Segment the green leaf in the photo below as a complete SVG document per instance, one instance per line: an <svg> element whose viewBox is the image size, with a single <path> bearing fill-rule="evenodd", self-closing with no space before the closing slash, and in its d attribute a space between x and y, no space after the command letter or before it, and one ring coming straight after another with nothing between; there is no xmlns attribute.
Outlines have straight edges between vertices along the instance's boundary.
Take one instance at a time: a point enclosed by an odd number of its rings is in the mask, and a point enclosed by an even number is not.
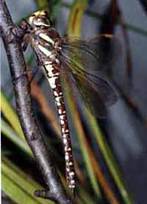
<svg viewBox="0 0 147 204"><path fill-rule="evenodd" d="M68 35L71 36L80 36L81 32L81 24L84 13L88 5L88 1L86 0L75 0L71 8L71 11L69 16L68 25Z"/></svg>
<svg viewBox="0 0 147 204"><path fill-rule="evenodd" d="M25 142L27 141L21 140L23 139L16 134L18 133L14 133L16 132L8 125L10 124L7 124L2 118L1 123L1 128L2 134L10 140L19 147L30 156L32 156L32 153L27 143Z"/></svg>
<svg viewBox="0 0 147 204"><path fill-rule="evenodd" d="M24 140L25 140L23 132L21 127L20 124L18 117L14 109L7 99L3 92L1 92L1 110L4 116L11 125L19 137L20 137Z"/></svg>
<svg viewBox="0 0 147 204"><path fill-rule="evenodd" d="M53 202L44 200L36 197L33 194L36 189L42 189L42 188L38 183L34 181L26 174L19 169L13 164L8 160L6 158L2 157L2 189L8 197L10 197L13 202L20 204L48 204L53 204Z"/></svg>

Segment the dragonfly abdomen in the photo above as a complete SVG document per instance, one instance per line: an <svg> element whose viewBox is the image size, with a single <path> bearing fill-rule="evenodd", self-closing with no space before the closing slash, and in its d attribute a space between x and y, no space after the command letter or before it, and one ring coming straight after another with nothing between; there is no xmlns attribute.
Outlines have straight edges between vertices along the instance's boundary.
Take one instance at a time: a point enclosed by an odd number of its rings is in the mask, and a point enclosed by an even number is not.
<svg viewBox="0 0 147 204"><path fill-rule="evenodd" d="M75 174L73 157L72 152L72 148L70 134L68 124L66 109L65 107L63 94L61 85L60 80L60 74L57 68L57 67L52 64L47 64L49 65L45 65L45 69L47 73L47 78L54 95L55 103L57 107L58 114L61 128L62 138L63 143L64 147L65 158L66 174L66 178L70 189L74 189L75 187Z"/></svg>

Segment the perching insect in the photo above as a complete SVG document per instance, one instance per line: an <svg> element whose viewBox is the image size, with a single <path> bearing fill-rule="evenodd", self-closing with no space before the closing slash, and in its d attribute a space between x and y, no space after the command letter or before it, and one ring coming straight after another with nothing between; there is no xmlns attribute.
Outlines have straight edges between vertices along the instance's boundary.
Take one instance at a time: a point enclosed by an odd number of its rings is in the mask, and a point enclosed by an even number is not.
<svg viewBox="0 0 147 204"><path fill-rule="evenodd" d="M61 127L62 137L64 148L65 155L66 175L68 185L71 190L74 190L76 185L75 178L75 174L71 142L66 111L64 102L63 91L61 82L64 77L67 76L69 80L77 89L81 97L93 114L103 117L106 113L106 106L114 104L117 98L115 92L113 88L106 78L102 74L100 69L93 72L91 67L98 63L99 57L93 48L97 46L97 42L101 39L99 38L89 42L75 39L62 38L58 33L51 25L48 19L48 15L46 11L42 10L43 11L38 11L28 18L27 22L28 26L28 30L27 35L29 36L29 40L32 47L35 52L40 64L41 64L42 68L53 92L54 98L56 104ZM103 38L109 38L109 35L104 35Z"/></svg>

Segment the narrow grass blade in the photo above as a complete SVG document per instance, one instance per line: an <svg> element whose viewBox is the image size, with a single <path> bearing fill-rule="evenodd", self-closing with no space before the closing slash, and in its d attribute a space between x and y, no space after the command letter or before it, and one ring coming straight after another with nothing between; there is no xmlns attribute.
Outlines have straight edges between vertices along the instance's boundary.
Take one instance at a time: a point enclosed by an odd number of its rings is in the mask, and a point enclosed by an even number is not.
<svg viewBox="0 0 147 204"><path fill-rule="evenodd" d="M88 5L88 1L86 0L75 0L72 6L71 7L68 23L68 35L71 36L80 36L81 30L81 22L85 11Z"/></svg>
<svg viewBox="0 0 147 204"><path fill-rule="evenodd" d="M32 153L27 143L18 136L15 132L9 125L10 124L6 123L2 118L1 123L1 131L3 135L4 136L6 137L19 147L30 156L32 156Z"/></svg>
<svg viewBox="0 0 147 204"><path fill-rule="evenodd" d="M14 109L7 99L3 92L1 92L1 109L2 113L7 120L11 125L19 137L20 137L24 140L25 140L23 132L21 127L20 124L18 117Z"/></svg>
<svg viewBox="0 0 147 204"><path fill-rule="evenodd" d="M31 204L52 204L54 203L50 201L46 201L39 198L36 198L33 194L34 191L41 188L42 187L30 178L23 172L15 166L7 159L3 157L2 158L2 189L5 193L7 195L11 198L11 200L15 202L16 203L21 204L19 203L24 204L28 203Z"/></svg>
<svg viewBox="0 0 147 204"><path fill-rule="evenodd" d="M100 149L104 158L108 168L117 186L120 193L125 204L131 204L133 203L131 197L127 191L126 187L124 183L123 178L121 174L120 170L116 162L109 146L106 141L106 140L97 123L95 119L87 109L85 109L84 114L85 112L85 117L88 118L88 122L89 126L88 126L92 133L92 134L96 139L98 146Z"/></svg>

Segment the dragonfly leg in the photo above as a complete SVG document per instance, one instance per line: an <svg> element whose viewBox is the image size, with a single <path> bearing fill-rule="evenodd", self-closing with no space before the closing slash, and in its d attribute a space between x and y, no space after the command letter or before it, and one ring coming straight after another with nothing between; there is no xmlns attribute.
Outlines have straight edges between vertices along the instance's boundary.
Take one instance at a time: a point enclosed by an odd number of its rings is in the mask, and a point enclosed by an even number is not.
<svg viewBox="0 0 147 204"><path fill-rule="evenodd" d="M29 78L29 83L30 85L36 76L39 70L37 67L36 69L32 71L30 70L25 71L19 76L15 78L13 78L13 82L15 83L23 77L27 75Z"/></svg>
<svg viewBox="0 0 147 204"><path fill-rule="evenodd" d="M21 28L17 26L12 28L11 28L8 34L7 35L8 43L12 43L16 41L21 43L22 49L24 51L27 49L28 43L23 40L23 36L25 35L24 31L21 30L23 29L19 29Z"/></svg>
<svg viewBox="0 0 147 204"><path fill-rule="evenodd" d="M39 190L36 190L34 193L35 196L47 199L55 200L54 196L55 198L55 196L51 194L49 190L43 189Z"/></svg>
<svg viewBox="0 0 147 204"><path fill-rule="evenodd" d="M14 84L18 83L18 81L22 79L22 78L27 76L27 71L24 71L20 76L14 77L13 76L12 83Z"/></svg>
<svg viewBox="0 0 147 204"><path fill-rule="evenodd" d="M34 193L35 196L47 199L53 200L53 201L57 202L57 199L59 199L55 197L58 196L52 193L48 190L44 189L40 189L42 190L36 190ZM74 200L72 198L70 199L67 199L66 202L67 204L71 204L71 199Z"/></svg>
<svg viewBox="0 0 147 204"><path fill-rule="evenodd" d="M23 52L26 51L27 47L28 47L28 43L24 41L23 41L21 45L22 47Z"/></svg>
<svg viewBox="0 0 147 204"><path fill-rule="evenodd" d="M24 25L24 22L22 27L22 25L20 26L12 26L14 27L10 28L10 32L8 34L8 42L10 43L14 41L20 41L18 42L22 41L23 38L27 31L27 29Z"/></svg>

